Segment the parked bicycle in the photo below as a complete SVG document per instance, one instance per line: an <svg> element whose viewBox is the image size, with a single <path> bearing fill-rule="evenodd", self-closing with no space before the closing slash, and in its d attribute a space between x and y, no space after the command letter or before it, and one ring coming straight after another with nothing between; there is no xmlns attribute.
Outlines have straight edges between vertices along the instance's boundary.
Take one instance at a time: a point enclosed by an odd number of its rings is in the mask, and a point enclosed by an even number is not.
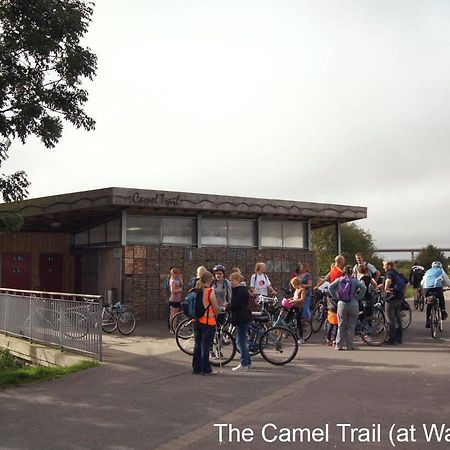
<svg viewBox="0 0 450 450"><path fill-rule="evenodd" d="M319 291L315 293L316 302L311 314L311 322L312 332L316 333L323 328L326 323L327 316L328 312L327 301L327 295Z"/></svg>
<svg viewBox="0 0 450 450"><path fill-rule="evenodd" d="M302 328L302 337L298 336L297 318L295 314L287 320L288 310L283 307L280 307L277 319L274 321L273 326L286 327L296 335L298 339L302 338L306 342L311 336L313 331L311 321L304 319L301 320Z"/></svg>
<svg viewBox="0 0 450 450"><path fill-rule="evenodd" d="M385 323L381 318L372 316L364 317L363 319L363 312L360 312L357 322L356 326L355 335L359 335L365 344L372 346L377 346L381 345L385 342L387 335L387 331Z"/></svg>
<svg viewBox="0 0 450 450"><path fill-rule="evenodd" d="M103 331L107 333L111 333L118 329L121 334L126 335L130 335L134 330L136 326L136 320L135 316L131 311L127 311L122 303L118 302L112 305L107 305L103 307L102 314L102 327Z"/></svg>

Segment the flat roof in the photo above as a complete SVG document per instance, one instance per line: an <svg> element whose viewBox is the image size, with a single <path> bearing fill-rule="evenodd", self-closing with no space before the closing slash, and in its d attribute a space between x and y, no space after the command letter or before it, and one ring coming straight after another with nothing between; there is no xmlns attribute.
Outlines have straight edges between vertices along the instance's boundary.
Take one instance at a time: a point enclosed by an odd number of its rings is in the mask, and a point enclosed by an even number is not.
<svg viewBox="0 0 450 450"><path fill-rule="evenodd" d="M73 232L120 215L124 209L130 213L143 214L195 215L246 218L256 218L260 216L267 218L310 220L313 228L325 226L339 221L342 223L367 218L367 207L274 199L256 198L193 193L114 187L101 189L78 192L24 200L16 202L0 204L0 213L17 213L23 216L25 223L22 231L56 231L50 224L59 223L57 231L64 231Z"/></svg>

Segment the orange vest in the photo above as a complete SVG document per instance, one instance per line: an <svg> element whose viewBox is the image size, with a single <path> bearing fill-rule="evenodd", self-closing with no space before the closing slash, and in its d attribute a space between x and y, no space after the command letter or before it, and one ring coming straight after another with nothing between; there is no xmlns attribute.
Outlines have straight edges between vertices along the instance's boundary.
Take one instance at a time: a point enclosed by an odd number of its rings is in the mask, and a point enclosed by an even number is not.
<svg viewBox="0 0 450 450"><path fill-rule="evenodd" d="M210 301L210 297L212 290L212 288L205 288L205 291L204 291L206 295L203 300L204 302L205 307L207 308L205 313L199 320L198 318L199 323L202 323L207 325L214 326L216 325L216 320L214 312Z"/></svg>
<svg viewBox="0 0 450 450"><path fill-rule="evenodd" d="M329 282L331 283L335 281L338 278L342 277L344 274L342 270L336 266L330 271L330 273Z"/></svg>

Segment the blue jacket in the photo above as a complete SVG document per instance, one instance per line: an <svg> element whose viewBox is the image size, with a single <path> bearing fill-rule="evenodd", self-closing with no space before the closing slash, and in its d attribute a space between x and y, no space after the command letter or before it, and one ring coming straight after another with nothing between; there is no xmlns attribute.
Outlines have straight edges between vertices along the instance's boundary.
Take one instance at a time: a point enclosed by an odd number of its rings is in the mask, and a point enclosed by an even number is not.
<svg viewBox="0 0 450 450"><path fill-rule="evenodd" d="M423 288L427 289L436 288L441 288L445 286L450 287L450 281L448 276L443 269L437 267L433 267L426 271L421 283Z"/></svg>

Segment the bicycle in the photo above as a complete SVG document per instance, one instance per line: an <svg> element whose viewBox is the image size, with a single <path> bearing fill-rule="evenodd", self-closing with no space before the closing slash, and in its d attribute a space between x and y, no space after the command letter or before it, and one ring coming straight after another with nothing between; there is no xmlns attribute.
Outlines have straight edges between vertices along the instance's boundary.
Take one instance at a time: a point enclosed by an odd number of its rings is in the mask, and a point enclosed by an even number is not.
<svg viewBox="0 0 450 450"><path fill-rule="evenodd" d="M311 322L312 332L316 333L325 325L327 317L328 312L327 301L327 296L323 293L318 293L321 291L317 291L316 296L317 300L311 314Z"/></svg>
<svg viewBox="0 0 450 450"><path fill-rule="evenodd" d="M216 329L210 351L210 356L209 361L212 366L224 366L233 360L236 353L236 343L234 337L225 329L225 325L216 324ZM193 356L194 352L195 343L194 322L192 318L187 318L180 323L176 329L175 334L175 338L177 345L181 351L190 356Z"/></svg>
<svg viewBox="0 0 450 450"><path fill-rule="evenodd" d="M282 307L279 311L278 318L274 321L273 326L278 326L287 328L294 333L297 337L297 339L301 339L298 335L297 318L295 314L286 322L286 318L288 314L288 311ZM302 338L306 342L311 336L313 332L311 320L303 319L301 321L303 334Z"/></svg>
<svg viewBox="0 0 450 450"><path fill-rule="evenodd" d="M127 311L122 303L118 302L113 305L104 306L102 310L102 327L103 331L107 333L111 333L118 329L121 334L126 335L130 335L134 330L136 326L136 320L135 316L131 311Z"/></svg>
<svg viewBox="0 0 450 450"><path fill-rule="evenodd" d="M375 302L374 307L373 316L380 318L386 323L385 312L385 307L384 305L386 301L384 297L384 291L376 291L374 294L375 298ZM400 313L402 329L405 330L410 326L412 319L412 311L410 306L406 300L404 299L401 304L401 309Z"/></svg>
<svg viewBox="0 0 450 450"><path fill-rule="evenodd" d="M170 322L170 330L174 333L179 324L183 321L189 317L181 310L173 316L171 321Z"/></svg>
<svg viewBox="0 0 450 450"><path fill-rule="evenodd" d="M424 295L423 290L419 287L416 292L414 298L414 307L417 311L418 308L421 312L424 310L425 299Z"/></svg>
<svg viewBox="0 0 450 450"><path fill-rule="evenodd" d="M437 332L443 332L443 321L439 301L435 294L432 293L426 297L426 303L431 305L430 318L429 317L430 323L430 327L431 335L434 340L438 338ZM444 289L445 291L449 289Z"/></svg>
<svg viewBox="0 0 450 450"><path fill-rule="evenodd" d="M358 318L355 331L355 335L359 335L364 343L371 346L377 346L381 345L385 342L387 335L387 331L386 326L384 322L381 318L372 316L361 318L364 312L360 312Z"/></svg>

